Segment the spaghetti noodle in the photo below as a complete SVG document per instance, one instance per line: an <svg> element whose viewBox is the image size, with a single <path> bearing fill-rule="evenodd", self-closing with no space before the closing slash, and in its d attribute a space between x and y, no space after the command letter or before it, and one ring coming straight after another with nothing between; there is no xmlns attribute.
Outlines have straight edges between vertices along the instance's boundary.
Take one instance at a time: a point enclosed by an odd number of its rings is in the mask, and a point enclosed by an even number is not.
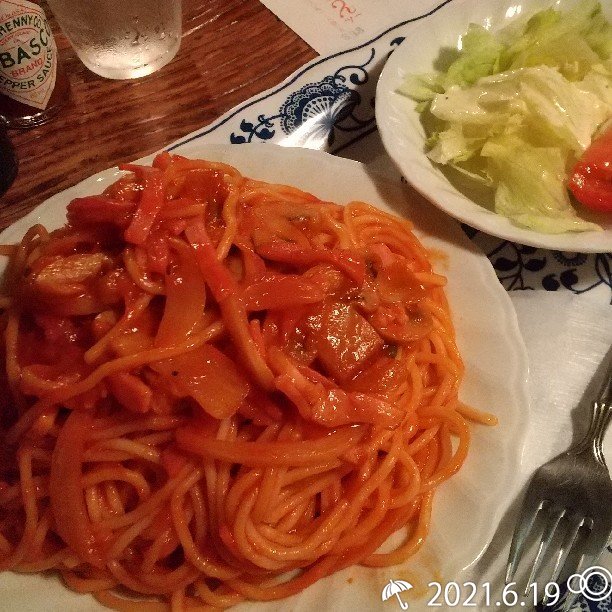
<svg viewBox="0 0 612 612"><path fill-rule="evenodd" d="M224 608L244 600L282 599L351 564L381 567L403 562L419 548L428 532L434 490L461 467L469 447L469 420L488 419L457 400L463 369L444 292L445 278L433 272L426 252L405 222L358 201L340 207L291 187L251 180L229 165L160 154L150 167L125 165L127 173L101 195L75 199L68 206L66 227L49 233L41 226L32 226L19 245L2 251L10 257L1 300L3 340L0 484L0 569L24 572L59 571L70 589L92 593L103 604L115 609ZM406 539L390 553L377 551L389 535L406 526ZM120 587L144 597L140 603L122 598Z"/></svg>

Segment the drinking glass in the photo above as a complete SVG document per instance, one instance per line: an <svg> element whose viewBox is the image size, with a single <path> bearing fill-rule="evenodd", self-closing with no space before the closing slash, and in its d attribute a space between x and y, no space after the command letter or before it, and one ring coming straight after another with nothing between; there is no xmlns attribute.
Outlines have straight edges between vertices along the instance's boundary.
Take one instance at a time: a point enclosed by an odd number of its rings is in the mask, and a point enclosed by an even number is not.
<svg viewBox="0 0 612 612"><path fill-rule="evenodd" d="M179 48L181 35L181 0L47 0L61 28L85 66L98 75L112 79L133 79L151 74L172 60Z"/></svg>

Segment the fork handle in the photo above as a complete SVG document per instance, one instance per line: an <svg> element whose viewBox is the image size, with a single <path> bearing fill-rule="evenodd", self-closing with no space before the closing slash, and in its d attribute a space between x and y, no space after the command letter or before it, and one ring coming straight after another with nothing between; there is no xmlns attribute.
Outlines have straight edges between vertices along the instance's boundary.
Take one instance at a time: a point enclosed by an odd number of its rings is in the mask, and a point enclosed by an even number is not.
<svg viewBox="0 0 612 612"><path fill-rule="evenodd" d="M595 401L592 406L590 423L586 435L577 448L578 453L585 452L592 453L601 464L606 465L605 459L601 448L604 435L612 417L612 400Z"/></svg>

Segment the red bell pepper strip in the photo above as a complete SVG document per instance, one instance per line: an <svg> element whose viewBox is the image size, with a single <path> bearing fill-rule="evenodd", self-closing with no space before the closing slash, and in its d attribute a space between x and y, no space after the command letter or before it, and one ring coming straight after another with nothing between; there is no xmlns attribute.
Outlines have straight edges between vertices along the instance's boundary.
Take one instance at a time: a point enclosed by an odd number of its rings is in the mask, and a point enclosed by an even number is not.
<svg viewBox="0 0 612 612"><path fill-rule="evenodd" d="M362 286L365 279L366 268L364 259L355 253L345 249L306 249L294 243L286 242L273 242L261 244L257 248L257 253L266 259L273 261L292 264L298 267L309 266L318 263L329 263L333 265L355 282L358 286Z"/></svg>
<svg viewBox="0 0 612 612"><path fill-rule="evenodd" d="M143 174L144 186L139 204L129 226L124 233L125 240L134 244L140 245L144 244L150 232L158 214L162 207L164 202L164 194L163 177L162 172L154 169Z"/></svg>
<svg viewBox="0 0 612 612"><path fill-rule="evenodd" d="M163 151L156 156L153 161L152 166L161 170L166 170L171 164L173 160L173 156L167 151Z"/></svg>
<svg viewBox="0 0 612 612"><path fill-rule="evenodd" d="M244 366L249 370L261 387L270 390L274 388L274 377L260 352L250 332L246 310L236 281L225 266L220 262L209 238L203 222L199 220L186 228L185 233L195 253L196 259L206 282L219 306L225 327L234 342Z"/></svg>
<svg viewBox="0 0 612 612"><path fill-rule="evenodd" d="M123 228L127 227L131 219L136 206L134 202L118 200L102 195L74 198L67 206L67 219L69 224L73 226L79 226L103 223L109 223L117 226Z"/></svg>
<svg viewBox="0 0 612 612"><path fill-rule="evenodd" d="M251 245L246 243L246 241L236 241L235 244L240 249L243 261L243 270L244 268L242 282L248 284L252 283L261 279L266 275L266 266L263 260L254 250Z"/></svg>
<svg viewBox="0 0 612 612"><path fill-rule="evenodd" d="M321 287L297 275L280 275L261 279L245 287L243 295L246 311L257 311L280 308L285 309L319 302L324 299L325 293Z"/></svg>
<svg viewBox="0 0 612 612"><path fill-rule="evenodd" d="M151 406L153 394L151 388L138 377L126 372L122 372L111 375L107 379L107 384L112 394L115 398L126 410L136 413L144 413L148 412Z"/></svg>
<svg viewBox="0 0 612 612"><path fill-rule="evenodd" d="M196 221L186 228L185 233L196 255L196 259L207 284L212 292L213 296L218 303L222 302L232 295L236 295L239 291L237 283L229 271L218 259L217 254L211 242L205 227L201 221Z"/></svg>
<svg viewBox="0 0 612 612"><path fill-rule="evenodd" d="M144 246L147 256L147 266L150 271L165 275L169 263L170 253L167 238L167 234L155 232L152 233Z"/></svg>

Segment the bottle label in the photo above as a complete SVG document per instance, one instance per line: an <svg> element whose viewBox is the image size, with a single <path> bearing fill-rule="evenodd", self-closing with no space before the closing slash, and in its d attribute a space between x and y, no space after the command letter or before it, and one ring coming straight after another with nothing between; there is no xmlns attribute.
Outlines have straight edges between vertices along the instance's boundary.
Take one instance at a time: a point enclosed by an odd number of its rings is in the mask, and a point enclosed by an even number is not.
<svg viewBox="0 0 612 612"><path fill-rule="evenodd" d="M0 93L22 103L42 110L46 108L55 86L57 67L57 50L51 30L42 7L26 0L0 0Z"/></svg>

